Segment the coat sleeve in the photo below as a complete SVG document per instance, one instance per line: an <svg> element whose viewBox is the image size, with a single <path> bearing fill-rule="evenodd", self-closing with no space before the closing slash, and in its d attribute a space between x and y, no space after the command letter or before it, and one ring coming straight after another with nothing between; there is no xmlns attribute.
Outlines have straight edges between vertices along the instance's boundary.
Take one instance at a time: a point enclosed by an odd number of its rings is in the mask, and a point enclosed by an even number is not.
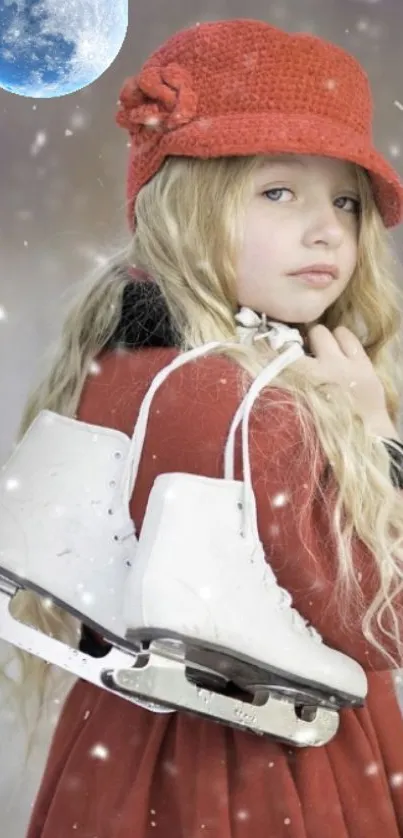
<svg viewBox="0 0 403 838"><path fill-rule="evenodd" d="M300 423L291 395L271 386L259 399L251 416L249 438L253 487L256 499L259 532L266 556L281 586L289 591L298 610L321 634L327 644L355 658L366 669L387 669L387 662L364 638L361 629L362 612L352 604L346 610L333 597L337 568L337 550L331 522L331 506L323 501L332 487L329 478L329 465L321 448L313 463L304 442ZM215 477L223 476L224 449L232 419L244 393L245 374L236 364L223 356L213 356L191 362L172 373L155 395L150 413L141 463L131 503L131 514L140 531L149 493L158 474L179 471ZM153 375L159 370L155 366L158 353L161 368L161 353L145 351L106 357L101 364L101 371L86 389L80 408L80 419L115 427L131 435L141 401ZM370 602L376 591L372 557L360 541L353 542L354 559L361 577L366 601ZM236 445L236 478L242 479L240 433ZM165 350L167 364L173 357L172 351ZM341 620L341 612L346 613L346 621Z"/></svg>

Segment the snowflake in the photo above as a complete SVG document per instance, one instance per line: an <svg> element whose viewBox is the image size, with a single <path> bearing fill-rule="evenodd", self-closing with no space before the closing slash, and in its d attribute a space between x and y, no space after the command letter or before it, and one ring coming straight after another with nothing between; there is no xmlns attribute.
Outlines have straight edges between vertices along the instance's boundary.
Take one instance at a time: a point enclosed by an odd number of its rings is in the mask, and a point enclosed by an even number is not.
<svg viewBox="0 0 403 838"><path fill-rule="evenodd" d="M97 362L95 360L90 364L89 369L89 373L92 375L98 375L101 373L102 369L101 365Z"/></svg>
<svg viewBox="0 0 403 838"><path fill-rule="evenodd" d="M96 743L98 744L94 745L90 752L90 755L95 758L105 761L109 758L109 751L107 747L101 743Z"/></svg>
<svg viewBox="0 0 403 838"><path fill-rule="evenodd" d="M401 152L401 146L397 143L393 143L389 145L389 152L391 156L396 158L400 156Z"/></svg>
<svg viewBox="0 0 403 838"><path fill-rule="evenodd" d="M38 131L35 137L34 141L31 145L30 150L31 156L37 156L40 151L48 144L48 140L46 132L42 131Z"/></svg>
<svg viewBox="0 0 403 838"><path fill-rule="evenodd" d="M163 769L169 774L172 776L176 776L178 774L178 770L176 766L171 762L169 761L165 761L162 765Z"/></svg>
<svg viewBox="0 0 403 838"><path fill-rule="evenodd" d="M15 478L9 478L6 482L6 491L14 491L19 488L20 484L19 480Z"/></svg>
<svg viewBox="0 0 403 838"><path fill-rule="evenodd" d="M275 507L281 507L285 505L289 502L289 494L286 492L282 492L275 495L272 499L272 506Z"/></svg>
<svg viewBox="0 0 403 838"><path fill-rule="evenodd" d="M53 609L54 605L54 604L53 600L49 597L43 599L42 602L44 608L49 611Z"/></svg>
<svg viewBox="0 0 403 838"><path fill-rule="evenodd" d="M365 772L364 773L368 776L373 776L379 773L379 767L376 762L372 762L365 768Z"/></svg>

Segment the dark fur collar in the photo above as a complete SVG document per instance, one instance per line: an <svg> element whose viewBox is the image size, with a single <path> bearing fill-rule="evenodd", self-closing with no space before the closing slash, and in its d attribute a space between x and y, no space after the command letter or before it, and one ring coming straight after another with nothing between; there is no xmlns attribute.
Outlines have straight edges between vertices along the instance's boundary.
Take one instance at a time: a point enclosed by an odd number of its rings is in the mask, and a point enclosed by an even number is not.
<svg viewBox="0 0 403 838"><path fill-rule="evenodd" d="M122 348L160 347L175 347L180 345L179 338L173 326L167 306L163 296L156 283L149 279L143 280L136 279L127 284L124 290L123 296L121 317L117 327L106 347L107 349Z"/></svg>

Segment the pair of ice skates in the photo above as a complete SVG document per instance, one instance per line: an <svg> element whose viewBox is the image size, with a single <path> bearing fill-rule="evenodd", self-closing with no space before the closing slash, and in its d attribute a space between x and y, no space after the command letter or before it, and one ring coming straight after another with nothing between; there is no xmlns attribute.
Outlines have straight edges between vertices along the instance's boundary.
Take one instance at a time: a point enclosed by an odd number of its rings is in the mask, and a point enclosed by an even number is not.
<svg viewBox="0 0 403 838"><path fill-rule="evenodd" d="M150 495L139 539L128 510L139 466L153 395L172 370L217 348L220 344L212 343L180 355L156 376L142 404L132 439L115 430L91 425L44 410L36 418L0 474L0 637L20 648L124 698L156 712L183 710L299 746L325 745L337 732L340 707L361 705L366 697L367 679L358 663L325 645L316 631L292 608L290 595L278 585L259 541L248 445L248 426L251 409L261 390L283 369L303 354L302 339L297 330L269 321L265 335L274 349L284 349L256 378L234 418L226 446L224 479L180 473L163 474L157 477ZM113 646L103 658L94 658L16 620L9 612L10 601L20 588L33 591L59 605L102 636ZM234 440L238 426L242 425L243 481L234 481Z"/></svg>

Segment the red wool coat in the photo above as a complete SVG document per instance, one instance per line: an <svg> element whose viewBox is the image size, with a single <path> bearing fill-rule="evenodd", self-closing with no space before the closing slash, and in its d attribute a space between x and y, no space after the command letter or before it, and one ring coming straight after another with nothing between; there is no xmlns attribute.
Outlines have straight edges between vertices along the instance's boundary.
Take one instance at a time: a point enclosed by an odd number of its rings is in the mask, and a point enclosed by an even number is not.
<svg viewBox="0 0 403 838"><path fill-rule="evenodd" d="M365 708L342 711L339 732L327 747L296 749L184 713L159 716L84 682L78 682L69 694L54 739L27 838L325 838L398 838L403 835L403 722L386 662L365 640L360 630L360 615L351 611L352 630L344 630L331 596L335 575L336 551L328 515L319 497L311 491L314 467L324 473L326 460L313 464L304 456L300 430L293 407L279 407L279 391L273 388L263 408L256 409L251 422L251 458L261 540L280 584L291 592L296 608L319 630L327 644L357 659L368 673L369 693ZM240 397L240 370L231 360L218 356L199 359L172 373L155 396L148 427L143 458L132 503L132 516L140 530L150 489L158 473L181 471L221 477L226 436ZM99 359L101 370L86 381L78 416L85 422L113 427L131 435L141 400L156 372L174 358L178 350L165 348L103 354ZM371 557L360 541L353 545L366 597L373 598L375 582L371 574ZM298 511L308 502L303 534L312 556L302 543L298 528ZM98 742L106 748L107 759L97 759L91 751ZM279 506L270 501L279 493L288 492L289 503ZM242 476L238 449L238 479Z"/></svg>

